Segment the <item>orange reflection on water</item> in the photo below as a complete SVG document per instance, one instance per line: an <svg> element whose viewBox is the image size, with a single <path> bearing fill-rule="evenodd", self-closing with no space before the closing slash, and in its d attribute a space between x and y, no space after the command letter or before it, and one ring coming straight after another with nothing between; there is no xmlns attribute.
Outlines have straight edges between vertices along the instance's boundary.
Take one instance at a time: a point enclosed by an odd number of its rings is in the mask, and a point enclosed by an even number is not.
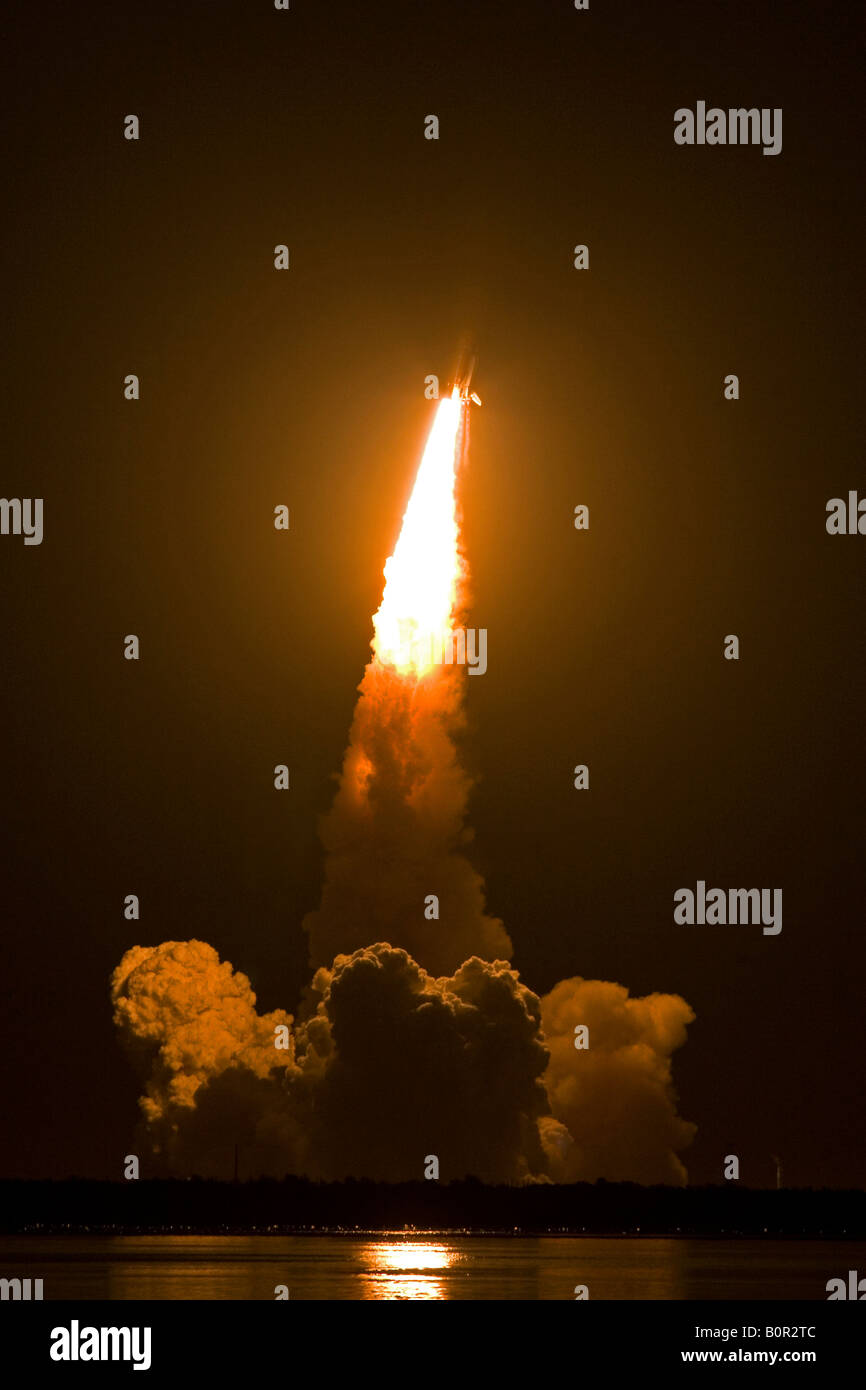
<svg viewBox="0 0 866 1390"><path fill-rule="evenodd" d="M403 1299L440 1300L447 1298L445 1282L436 1272L451 1269L459 1256L445 1244L406 1240L392 1243L372 1242L364 1246L360 1252L362 1297L366 1299Z"/></svg>

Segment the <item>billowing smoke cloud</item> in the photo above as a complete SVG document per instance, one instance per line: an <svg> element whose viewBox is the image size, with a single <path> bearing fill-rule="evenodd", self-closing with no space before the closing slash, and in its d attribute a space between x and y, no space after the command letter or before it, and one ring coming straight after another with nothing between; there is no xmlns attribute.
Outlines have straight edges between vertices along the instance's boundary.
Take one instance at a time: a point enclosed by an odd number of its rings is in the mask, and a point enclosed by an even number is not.
<svg viewBox="0 0 866 1390"><path fill-rule="evenodd" d="M158 1170L227 1177L238 1145L245 1175L300 1173L328 1180L353 1175L396 1181L420 1176L428 1155L436 1154L443 1178L474 1174L490 1181L597 1179L681 1183L686 1173L676 1154L690 1142L695 1128L677 1116L669 1062L694 1014L680 997L664 995L632 1000L621 985L578 979L563 981L540 1001L504 961L466 960L452 977L433 978L403 950L381 943L341 956L314 975L307 1018L289 1033L289 1049L274 1047L293 1020L281 1010L259 1016L249 981L203 942L131 948L113 975L114 1019L126 1044L148 1080L140 1108ZM576 1023L589 1029L589 1049L574 1049Z"/></svg>
<svg viewBox="0 0 866 1390"><path fill-rule="evenodd" d="M275 1049L275 1027L291 1028L292 1016L281 1010L259 1016L249 979L220 958L210 945L196 940L185 942L166 942L155 948L132 947L112 975L111 992L114 1021L137 1069L146 1077L146 1090L139 1103L151 1148L160 1168L227 1176L235 1142L242 1140L246 1150L267 1151L280 1171L285 1171L286 1135L294 1120L288 1104L287 1081L296 1074L291 1037L289 1050Z"/></svg>
<svg viewBox="0 0 866 1390"><path fill-rule="evenodd" d="M186 942L129 950L114 975L115 1022L150 1074L141 1110L162 1168L227 1176L237 1143L246 1175L305 1172L318 1177L366 1176L394 1180L420 1177L429 1154L438 1158L443 1176L482 1175L490 1180L520 1181L548 1169L537 1122L549 1110L542 1077L549 1056L540 1038L540 1003L505 962L465 961L453 977L432 978L404 951L381 943L336 959L332 968L318 971L313 983L316 1010L297 1028L290 1051L275 1050L275 1029L291 1020L281 1010L259 1017L248 980L202 942Z"/></svg>
<svg viewBox="0 0 866 1390"><path fill-rule="evenodd" d="M438 1156L442 1178L474 1174L489 1181L609 1179L682 1184L687 1174L677 1154L690 1143L696 1127L678 1117L670 1057L683 1043L694 1013L679 996L657 994L633 1000L624 985L574 978L561 982L540 1002L506 962L512 946L500 922L485 915L483 884L461 850L468 781L457 760L452 736L460 722L460 672L443 670L434 681L415 683L373 661L365 674L340 787L322 831L328 857L321 908L306 920L317 970L298 1025L282 1010L259 1016L249 980L201 941L129 949L111 980L115 1023L147 1082L140 1111L158 1169L227 1177L238 1145L245 1175L294 1173L329 1179L352 1175L394 1180L420 1177L427 1154ZM424 899L434 891L439 899L439 920L424 917ZM576 1024L588 1027L589 1048L574 1048ZM290 1046L275 1047L279 1029Z"/></svg>
<svg viewBox="0 0 866 1390"><path fill-rule="evenodd" d="M338 953L353 951L381 939L402 947L435 974L453 971L474 953L487 960L511 957L512 945L501 921L486 915L483 882L460 849L470 839L465 827L465 812L470 783L457 758L453 737L462 722L461 704L464 672L443 666L434 679L416 682L373 660L364 674L339 789L321 832L326 851L325 882L320 908L306 919L313 965L329 964ZM425 899L433 893L439 898L439 921L424 916Z"/></svg>
<svg viewBox="0 0 866 1390"><path fill-rule="evenodd" d="M298 1052L308 1075L314 1067L319 1079L314 1144L317 1169L324 1177L367 1176L393 1180L420 1178L427 1155L437 1156L443 1178L476 1174L493 1181L519 1181L546 1166L536 1123L549 1107L541 1078L548 1056L539 1035L540 1003L505 962L470 958L450 977L432 978L403 950L380 944L337 958L332 970L319 970L314 983L321 996L315 1016L298 1030Z"/></svg>
<svg viewBox="0 0 866 1390"><path fill-rule="evenodd" d="M552 1113L572 1139L563 1144L561 1133L547 1132L546 1143L554 1178L566 1181L610 1180L676 1184L686 1181L686 1171L676 1154L692 1141L696 1127L678 1117L671 1075L671 1054L686 1041L686 1027L695 1016L681 996L658 994L632 999L623 985L575 978L560 982L541 1002L542 1025L550 1058L544 1079ZM575 1049L575 1026L586 1025L588 1048Z"/></svg>

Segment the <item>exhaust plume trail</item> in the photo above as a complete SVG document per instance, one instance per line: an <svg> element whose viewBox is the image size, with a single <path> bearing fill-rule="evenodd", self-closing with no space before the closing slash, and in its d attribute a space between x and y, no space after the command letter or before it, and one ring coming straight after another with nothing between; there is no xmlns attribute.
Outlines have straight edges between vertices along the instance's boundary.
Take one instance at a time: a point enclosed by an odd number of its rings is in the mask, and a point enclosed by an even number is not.
<svg viewBox="0 0 866 1390"><path fill-rule="evenodd" d="M464 820L471 782L458 761L454 737L463 724L462 703L465 672L452 665L436 665L430 656L439 653L460 613L465 570L459 548L456 487L470 409L457 389L439 403L395 549L385 566L385 589L374 623L373 655L362 680L338 793L320 832L326 852L325 881L320 908L305 919L313 965L327 964L338 954L381 940L406 948L417 961L436 973L450 973L473 953L489 960L511 957L512 945L501 921L486 915L483 882L459 848L469 839ZM424 917L425 898L432 893L439 898L439 921Z"/></svg>

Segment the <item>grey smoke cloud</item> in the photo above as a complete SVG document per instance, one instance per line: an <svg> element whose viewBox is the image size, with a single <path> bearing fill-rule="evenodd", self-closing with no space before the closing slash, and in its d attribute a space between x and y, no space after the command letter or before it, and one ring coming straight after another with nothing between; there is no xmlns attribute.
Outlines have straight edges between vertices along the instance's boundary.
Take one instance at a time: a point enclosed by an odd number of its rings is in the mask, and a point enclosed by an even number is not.
<svg viewBox="0 0 866 1390"><path fill-rule="evenodd" d="M691 1143L697 1127L679 1117L671 1069L671 1056L686 1040L687 1025L694 1020L694 1012L680 996L661 993L634 999L621 984L575 978L560 982L541 1001L542 1025L550 1058L544 1079L552 1114L565 1128L572 1142L564 1144L546 1135L552 1175L560 1181L625 1181L677 1184L686 1182L686 1170L677 1154ZM590 1045L585 1051L575 1049L575 1025L587 1025Z"/></svg>
<svg viewBox="0 0 866 1390"><path fill-rule="evenodd" d="M432 977L405 950L381 943L341 956L313 977L306 1018L295 1025L287 1052L274 1047L275 1029L294 1022L282 1009L259 1016L249 981L205 943L194 941L129 950L113 976L114 1017L122 1038L147 1079L140 1110L158 1170L226 1177L235 1143L241 1150L244 1176L302 1174L327 1179L355 1176L397 1181L421 1176L426 1155L437 1154L443 1179L473 1174L489 1181L594 1180L682 1183L686 1175L677 1153L691 1141L695 1127L678 1117L669 1061L694 1015L683 999L667 994L632 1000L622 985L576 978L562 982L540 1001L505 961L466 960L452 976ZM589 1026L590 1049L574 1049L574 1027L577 1022Z"/></svg>
<svg viewBox="0 0 866 1390"><path fill-rule="evenodd" d="M126 1043L143 1064L148 1078L141 1111L161 1168L224 1176L235 1143L241 1147L245 1175L303 1173L322 1178L361 1176L397 1180L421 1177L426 1154L437 1154L443 1178L476 1174L492 1181L519 1181L547 1170L537 1122L549 1107L541 1078L549 1057L539 1034L540 1002L505 961L466 960L452 977L433 978L404 951L382 943L337 958L330 969L319 969L313 983L314 1010L296 1029L289 1052L274 1049L274 1027L291 1020L281 1010L259 1017L248 980L203 943L192 942L129 950L114 975L115 1020Z"/></svg>

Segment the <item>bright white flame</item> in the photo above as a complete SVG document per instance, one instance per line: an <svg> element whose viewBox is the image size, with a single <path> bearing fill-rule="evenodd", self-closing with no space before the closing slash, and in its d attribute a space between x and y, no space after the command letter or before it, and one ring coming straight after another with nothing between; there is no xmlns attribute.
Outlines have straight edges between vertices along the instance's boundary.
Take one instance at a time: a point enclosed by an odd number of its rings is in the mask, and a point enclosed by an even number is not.
<svg viewBox="0 0 866 1390"><path fill-rule="evenodd" d="M384 570L386 581L381 605L374 619L373 651L380 663L395 666L402 674L423 676L437 663L443 644L448 642L457 601L460 569L455 484L460 449L463 408L457 387L450 397L440 401L407 508L397 545Z"/></svg>

